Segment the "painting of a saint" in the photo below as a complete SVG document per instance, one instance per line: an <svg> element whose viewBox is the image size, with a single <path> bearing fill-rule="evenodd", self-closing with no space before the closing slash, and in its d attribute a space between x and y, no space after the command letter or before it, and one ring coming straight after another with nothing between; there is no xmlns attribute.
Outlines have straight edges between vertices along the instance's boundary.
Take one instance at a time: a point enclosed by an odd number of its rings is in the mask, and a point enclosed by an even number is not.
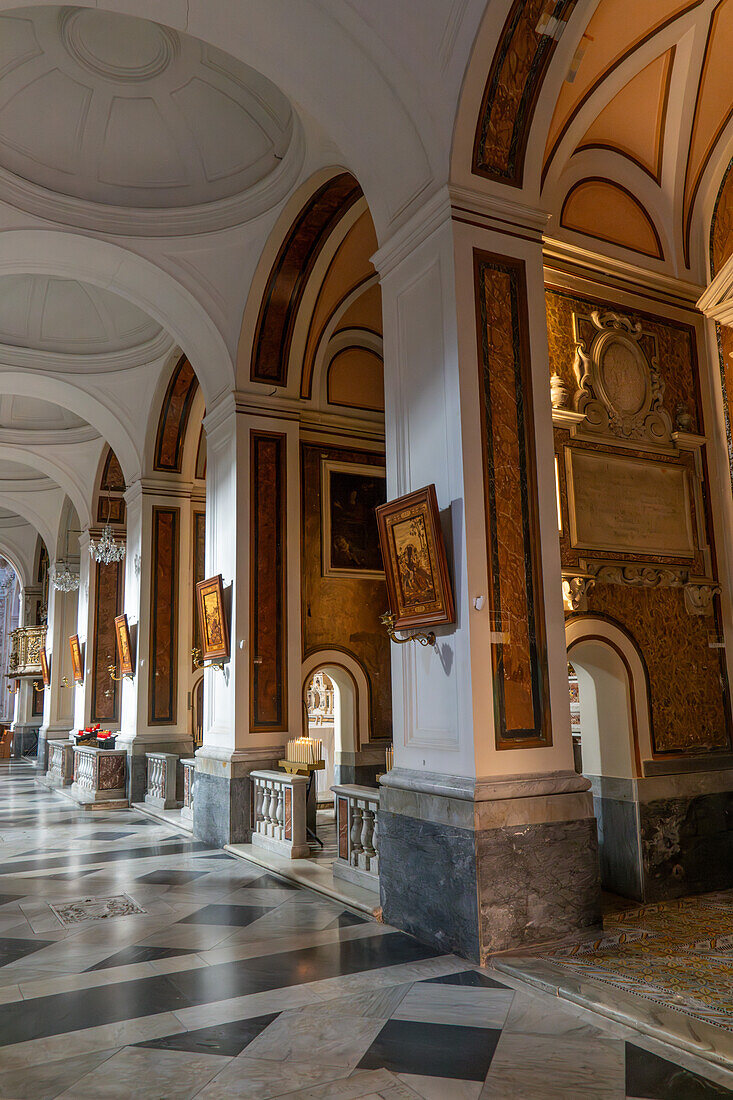
<svg viewBox="0 0 733 1100"><path fill-rule="evenodd" d="M398 630L416 626L435 626L455 622L455 613L435 489L432 485L376 508L381 549L384 561L390 611L394 617L394 628Z"/></svg>
<svg viewBox="0 0 733 1100"><path fill-rule="evenodd" d="M130 637L127 616L124 614L115 618L115 628L120 670L121 675L132 675L134 671L132 657Z"/></svg>
<svg viewBox="0 0 733 1100"><path fill-rule="evenodd" d="M230 655L229 631L224 604L223 580L220 574L215 577L206 579L196 584L196 594L202 643L201 650L201 657L204 661L228 659Z"/></svg>
<svg viewBox="0 0 733 1100"><path fill-rule="evenodd" d="M374 508L385 502L385 473L382 467L327 461L322 464L322 508L323 570L324 576L342 576L383 578L383 568Z"/></svg>

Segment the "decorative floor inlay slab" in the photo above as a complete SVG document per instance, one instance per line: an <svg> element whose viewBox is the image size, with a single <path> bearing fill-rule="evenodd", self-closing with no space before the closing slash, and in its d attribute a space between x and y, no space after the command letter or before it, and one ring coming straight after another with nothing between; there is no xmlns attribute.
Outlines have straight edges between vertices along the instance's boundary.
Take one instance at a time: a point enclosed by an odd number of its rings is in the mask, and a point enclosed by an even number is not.
<svg viewBox="0 0 733 1100"><path fill-rule="evenodd" d="M540 956L549 962L569 968L579 975L597 980L721 1028L733 1033L733 890L659 903L607 914L604 921L605 936L545 953Z"/></svg>
<svg viewBox="0 0 733 1100"><path fill-rule="evenodd" d="M138 914L145 914L146 910L139 906L129 895L122 894L109 897L88 897L69 902L50 904L50 907L62 924L70 925L89 920L100 920Z"/></svg>

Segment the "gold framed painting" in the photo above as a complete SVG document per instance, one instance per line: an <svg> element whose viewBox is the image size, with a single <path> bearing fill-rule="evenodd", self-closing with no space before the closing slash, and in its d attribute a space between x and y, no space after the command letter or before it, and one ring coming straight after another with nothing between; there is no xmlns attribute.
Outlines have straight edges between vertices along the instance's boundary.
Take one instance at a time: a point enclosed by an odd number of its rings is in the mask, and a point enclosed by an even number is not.
<svg viewBox="0 0 733 1100"><path fill-rule="evenodd" d="M454 604L434 484L429 486L377 507L376 511L382 556L384 563L390 609L395 618L394 630L450 624L455 621Z"/></svg>
<svg viewBox="0 0 733 1100"><path fill-rule="evenodd" d="M50 675L47 654L45 646L42 646L40 650L40 661L42 676L42 680L44 687L48 687L50 684Z"/></svg>
<svg viewBox="0 0 733 1100"><path fill-rule="evenodd" d="M73 677L76 683L82 683L84 678L81 648L78 633L69 637L72 663Z"/></svg>
<svg viewBox="0 0 733 1100"><path fill-rule="evenodd" d="M386 501L386 473L383 466L342 462L323 459L321 465L321 531L323 576L383 580L384 574L374 509Z"/></svg>
<svg viewBox="0 0 733 1100"><path fill-rule="evenodd" d="M202 580L196 584L196 592L201 641L201 659L205 661L212 660L219 661L228 659L230 655L229 629L224 604L223 582L221 574L214 577Z"/></svg>
<svg viewBox="0 0 733 1100"><path fill-rule="evenodd" d="M114 619L117 649L118 656L120 667L120 675L133 675L134 673L131 642L127 615L123 613Z"/></svg>

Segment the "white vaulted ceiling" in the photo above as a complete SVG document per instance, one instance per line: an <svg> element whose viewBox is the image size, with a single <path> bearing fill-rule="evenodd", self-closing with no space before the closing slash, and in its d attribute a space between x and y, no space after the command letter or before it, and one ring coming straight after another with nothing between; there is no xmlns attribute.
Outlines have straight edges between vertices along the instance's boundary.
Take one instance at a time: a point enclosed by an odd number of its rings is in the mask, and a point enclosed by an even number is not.
<svg viewBox="0 0 733 1100"><path fill-rule="evenodd" d="M19 275L0 276L0 344L78 355L106 354L138 346L160 335L161 327L146 314L119 296L92 285L75 280L41 275Z"/></svg>
<svg viewBox="0 0 733 1100"><path fill-rule="evenodd" d="M38 398L5 394L0 396L0 429L9 429L17 431L40 432L59 432L86 426L86 421L72 412L50 402Z"/></svg>
<svg viewBox="0 0 733 1100"><path fill-rule="evenodd" d="M39 7L0 17L0 168L57 194L121 207L166 209L188 207L242 194L273 172L289 147L293 126L291 105L270 81L240 62L198 40L150 21L97 10L68 7Z"/></svg>

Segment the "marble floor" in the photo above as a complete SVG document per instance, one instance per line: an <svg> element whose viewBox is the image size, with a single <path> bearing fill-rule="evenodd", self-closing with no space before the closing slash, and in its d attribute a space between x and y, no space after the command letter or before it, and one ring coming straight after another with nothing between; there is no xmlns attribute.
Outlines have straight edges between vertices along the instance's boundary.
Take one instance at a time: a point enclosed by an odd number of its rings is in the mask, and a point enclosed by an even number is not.
<svg viewBox="0 0 733 1100"><path fill-rule="evenodd" d="M157 1100L291 1097L342 1100L478 1100L482 1098L617 1100L692 1100L733 1095L733 1073L523 985L512 976L476 968L457 957L441 955L396 930L284 880L258 866L216 850L132 810L88 813L35 783L30 765L0 763L0 1097L15 1100L134 1098Z"/></svg>

